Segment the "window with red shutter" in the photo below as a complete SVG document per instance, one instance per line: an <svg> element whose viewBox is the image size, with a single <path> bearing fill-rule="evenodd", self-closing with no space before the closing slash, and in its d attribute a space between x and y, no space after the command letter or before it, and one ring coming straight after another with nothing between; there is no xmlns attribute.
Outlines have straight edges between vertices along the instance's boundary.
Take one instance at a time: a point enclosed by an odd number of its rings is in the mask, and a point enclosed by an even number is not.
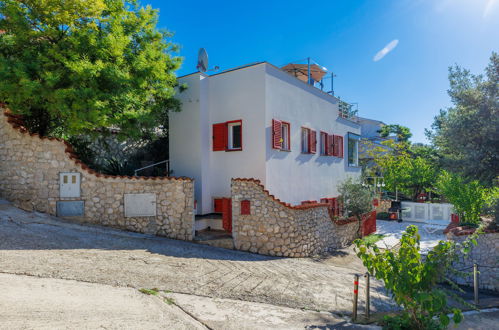
<svg viewBox="0 0 499 330"><path fill-rule="evenodd" d="M325 132L320 131L320 154L323 155L328 155L328 134Z"/></svg>
<svg viewBox="0 0 499 330"><path fill-rule="evenodd" d="M335 135L334 136L334 151L333 156L341 158L343 158L343 147L344 149L343 142L343 136Z"/></svg>
<svg viewBox="0 0 499 330"><path fill-rule="evenodd" d="M227 149L227 127L226 123L216 123L218 124L213 124L213 130L212 134L213 144L213 151L223 151Z"/></svg>
<svg viewBox="0 0 499 330"><path fill-rule="evenodd" d="M333 156L334 154L334 136L332 135L328 135L327 138L328 153L326 154L329 156Z"/></svg>
<svg viewBox="0 0 499 330"><path fill-rule="evenodd" d="M277 149L281 149L282 145L282 122L278 120L274 119L272 121L272 148Z"/></svg>
<svg viewBox="0 0 499 330"><path fill-rule="evenodd" d="M343 136L338 136L339 149L338 156L339 158L343 158L344 154L344 147Z"/></svg>
<svg viewBox="0 0 499 330"><path fill-rule="evenodd" d="M309 130L309 152L315 154L316 152L317 141L316 136L316 131L312 130Z"/></svg>
<svg viewBox="0 0 499 330"><path fill-rule="evenodd" d="M227 137L228 135L227 144L227 151L233 151L242 150L243 145L242 144L242 120L234 120L236 121L232 121L226 122L227 128Z"/></svg>
<svg viewBox="0 0 499 330"><path fill-rule="evenodd" d="M309 153L310 153L310 129L303 127L302 126L301 133L301 137L302 141L301 152L306 154Z"/></svg>

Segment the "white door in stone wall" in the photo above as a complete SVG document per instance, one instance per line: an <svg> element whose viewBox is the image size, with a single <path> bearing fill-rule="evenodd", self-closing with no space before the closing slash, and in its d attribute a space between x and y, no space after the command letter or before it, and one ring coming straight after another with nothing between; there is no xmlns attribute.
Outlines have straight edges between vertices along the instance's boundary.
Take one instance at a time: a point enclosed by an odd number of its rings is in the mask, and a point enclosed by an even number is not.
<svg viewBox="0 0 499 330"><path fill-rule="evenodd" d="M81 177L80 173L76 172L62 172L59 179L60 187L60 197L64 198L73 197L80 197L80 191L81 191L80 187Z"/></svg>

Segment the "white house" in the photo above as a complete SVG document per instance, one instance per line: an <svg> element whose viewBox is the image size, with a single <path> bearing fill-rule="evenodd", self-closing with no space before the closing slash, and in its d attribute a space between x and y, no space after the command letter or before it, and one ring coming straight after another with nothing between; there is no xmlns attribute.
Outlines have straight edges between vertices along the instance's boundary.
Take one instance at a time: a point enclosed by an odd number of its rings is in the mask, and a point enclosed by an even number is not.
<svg viewBox="0 0 499 330"><path fill-rule="evenodd" d="M338 99L266 62L260 62L209 75L198 72L178 78L179 82L188 84L188 89L177 95L183 104L182 111L170 114L170 166L175 176L187 176L195 179L195 196L197 203L197 214L207 214L215 212L215 200L230 197L231 178L258 178L269 192L284 202L295 204L311 200L318 201L322 198L332 198L338 195L337 185L350 176L359 177L362 171L358 166L358 141L360 137L360 126L355 121L339 117L338 108Z"/></svg>

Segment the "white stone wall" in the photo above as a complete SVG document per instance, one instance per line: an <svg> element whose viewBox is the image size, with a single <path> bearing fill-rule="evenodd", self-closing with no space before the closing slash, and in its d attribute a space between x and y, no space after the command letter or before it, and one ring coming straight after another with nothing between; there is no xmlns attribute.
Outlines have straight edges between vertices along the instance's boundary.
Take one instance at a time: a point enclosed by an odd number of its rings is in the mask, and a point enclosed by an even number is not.
<svg viewBox="0 0 499 330"><path fill-rule="evenodd" d="M458 270L465 269L466 272L473 272L472 268L474 263L478 264L479 268L479 288L493 290L499 292L499 233L485 233L478 236L477 241L477 245L472 247L470 254L466 258L461 254L459 257L459 261L454 264L454 268ZM473 275L464 278L451 275L451 278L459 284L473 286ZM460 243L467 239L469 235L460 235L458 236L451 232L447 234L447 239Z"/></svg>
<svg viewBox="0 0 499 330"><path fill-rule="evenodd" d="M281 202L265 190L258 180L248 179L233 179L231 184L232 194L233 237L236 249L262 254L276 256L303 257L317 255L346 246L356 238L358 226L356 221L347 220L333 221L325 204L294 206ZM241 215L240 203L244 200L249 200L251 205L251 215Z"/></svg>
<svg viewBox="0 0 499 330"><path fill-rule="evenodd" d="M143 178L102 175L90 169L75 157L69 144L58 139L40 138L37 134L30 135L23 126L20 117L0 114L0 197L10 200L17 206L27 210L34 210L56 215L56 201L71 200L84 201L84 216L72 218L77 221L93 223L133 231L164 236L177 239L192 240L194 232L194 182L188 178ZM124 195L130 193L156 193L156 217L124 217ZM81 174L81 198L61 198L59 191L59 176L60 172L77 172ZM6 110L0 106L1 113Z"/></svg>

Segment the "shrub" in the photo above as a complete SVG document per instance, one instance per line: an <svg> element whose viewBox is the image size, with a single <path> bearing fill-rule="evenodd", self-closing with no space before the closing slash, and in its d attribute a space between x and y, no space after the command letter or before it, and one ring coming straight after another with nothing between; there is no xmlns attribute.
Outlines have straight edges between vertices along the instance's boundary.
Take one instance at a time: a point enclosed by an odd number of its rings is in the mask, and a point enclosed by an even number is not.
<svg viewBox="0 0 499 330"><path fill-rule="evenodd" d="M439 177L437 183L437 188L454 207L455 211L459 216L462 223L477 224L480 222L480 216L490 194L490 190L481 185L478 181L474 180L475 181L466 182L464 178L458 175L443 171Z"/></svg>
<svg viewBox="0 0 499 330"><path fill-rule="evenodd" d="M380 212L378 213L377 214L377 219L388 220L389 218L389 213L387 212Z"/></svg>
<svg viewBox="0 0 499 330"><path fill-rule="evenodd" d="M359 238L361 235L362 216L373 210L373 203L374 193L370 190L362 185L361 181L356 181L351 178L349 178L341 184L340 183L339 190L340 194L339 199L344 207L347 218L348 217L352 216L356 218L358 222L358 228L357 233Z"/></svg>
<svg viewBox="0 0 499 330"><path fill-rule="evenodd" d="M450 241L442 241L423 259L420 253L420 237L417 226L412 225L407 227L400 241L400 247L397 251L388 250L381 250L372 243L358 239L354 242L357 255L371 274L384 282L385 286L391 293L396 303L404 309L400 315L393 317L385 317L385 328L392 329L445 329L450 322L448 314L452 314L453 321L457 324L461 322L463 316L460 309L447 307L447 296L456 297L453 293L444 289L437 287L437 283L445 281L455 288L458 287L446 277L447 272L452 271L451 264L458 258L456 252L460 247L465 254L469 252L471 244L476 244L476 237L481 231L477 231L461 244Z"/></svg>

